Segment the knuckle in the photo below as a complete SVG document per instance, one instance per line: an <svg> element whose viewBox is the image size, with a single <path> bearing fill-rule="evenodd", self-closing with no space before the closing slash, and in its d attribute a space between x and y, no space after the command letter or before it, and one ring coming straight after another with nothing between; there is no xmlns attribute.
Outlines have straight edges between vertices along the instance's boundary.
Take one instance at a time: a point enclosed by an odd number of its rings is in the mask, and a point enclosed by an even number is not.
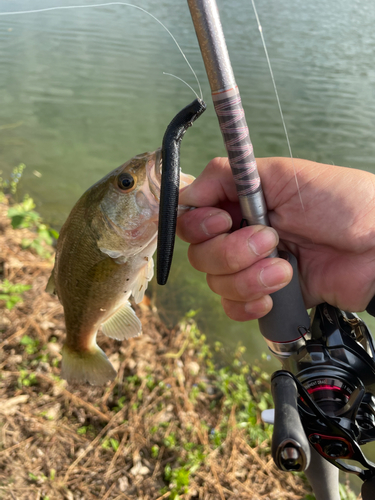
<svg viewBox="0 0 375 500"><path fill-rule="evenodd" d="M217 175L217 169L220 168L221 168L222 162L222 157L215 157L208 163L205 170L216 175Z"/></svg>
<svg viewBox="0 0 375 500"><path fill-rule="evenodd" d="M236 295L238 296L240 300L248 300L251 294L250 293L249 286L247 281L242 274L241 272L240 274L236 275L234 275L233 279L233 283Z"/></svg>
<svg viewBox="0 0 375 500"><path fill-rule="evenodd" d="M200 258L199 260L199 249L197 249L197 245L191 243L188 249L188 259L193 268L199 271L203 271L200 266L201 260Z"/></svg>
<svg viewBox="0 0 375 500"><path fill-rule="evenodd" d="M210 289L215 293L216 293L215 286L215 277L209 274L206 274L206 281Z"/></svg>
<svg viewBox="0 0 375 500"><path fill-rule="evenodd" d="M262 297L265 293L259 293L256 286L255 286L251 279L250 272L242 272L244 273L239 273L233 276L233 283L236 295L238 296L239 300L244 301L251 301L256 300Z"/></svg>
<svg viewBox="0 0 375 500"><path fill-rule="evenodd" d="M238 248L233 244L232 239L229 237L225 239L225 243L222 248L223 254L224 264L229 273L234 274L238 272L242 269L241 264L239 259L239 255Z"/></svg>
<svg viewBox="0 0 375 500"><path fill-rule="evenodd" d="M235 304L231 301L224 299L223 298L221 302L225 313L229 318L235 321L239 321L240 319L240 315L239 315Z"/></svg>

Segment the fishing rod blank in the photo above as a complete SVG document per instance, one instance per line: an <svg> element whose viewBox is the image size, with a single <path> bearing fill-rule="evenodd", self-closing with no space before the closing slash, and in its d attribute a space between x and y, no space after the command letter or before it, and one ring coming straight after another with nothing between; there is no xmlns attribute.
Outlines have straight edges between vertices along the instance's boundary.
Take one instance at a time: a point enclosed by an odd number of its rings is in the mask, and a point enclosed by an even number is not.
<svg viewBox="0 0 375 500"><path fill-rule="evenodd" d="M235 80L221 24L218 10L215 0L187 0L197 36L210 85L214 106L219 122L237 190L240 205L243 218L248 225L260 224L269 226L266 205L243 107L238 87ZM297 260L291 254L287 254L287 259L293 267L293 277L291 283L282 289L271 295L273 300L273 309L264 317L259 320L260 329L272 351L288 350L295 341L300 342L308 329L310 321L306 311L299 285ZM279 253L275 250L269 257L277 257Z"/></svg>

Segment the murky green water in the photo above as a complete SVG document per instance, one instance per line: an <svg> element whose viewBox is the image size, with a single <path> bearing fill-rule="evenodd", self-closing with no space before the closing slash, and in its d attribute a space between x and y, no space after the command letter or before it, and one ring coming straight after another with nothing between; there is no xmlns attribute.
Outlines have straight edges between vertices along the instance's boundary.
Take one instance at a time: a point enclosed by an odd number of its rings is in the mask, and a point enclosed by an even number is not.
<svg viewBox="0 0 375 500"><path fill-rule="evenodd" d="M21 189L32 195L45 219L55 226L61 225L75 201L85 189L106 173L134 155L159 146L166 126L177 111L194 98L190 90L177 80L163 75L163 71L175 74L196 87L193 76L167 33L146 14L126 6L110 6L102 8L57 11L0 18L0 168L6 175L21 161L27 165ZM375 73L373 62L375 43L375 3L356 0L317 1L291 0L256 0L290 136L294 156L367 170L375 172ZM255 150L258 156L287 155L288 151L262 46L249 0L218 1L234 70L241 93ZM230 321L221 311L219 299L209 292L203 277L189 267L186 256L186 245L178 242L172 275L167 287L151 286L164 317L172 323L187 309L199 310L197 318L210 340L222 340L229 350L240 341L247 346L249 359L257 358L266 348L255 323L241 324ZM177 38L199 77L209 109L187 134L182 147L182 167L184 171L197 175L212 157L225 154L216 118L211 105L208 85L186 2L170 0L159 2L134 0L136 4L147 9L162 20ZM71 1L43 0L37 1L1 0L0 12L41 8L76 3ZM33 175L35 169L42 177Z"/></svg>

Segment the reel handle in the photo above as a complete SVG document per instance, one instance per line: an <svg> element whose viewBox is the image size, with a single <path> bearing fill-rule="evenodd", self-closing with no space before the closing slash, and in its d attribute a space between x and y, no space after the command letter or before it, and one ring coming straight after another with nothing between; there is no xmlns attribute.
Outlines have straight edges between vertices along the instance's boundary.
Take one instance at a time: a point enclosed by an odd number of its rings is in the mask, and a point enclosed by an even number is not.
<svg viewBox="0 0 375 500"><path fill-rule="evenodd" d="M296 384L292 376L287 371L281 370L276 372L272 375L271 382L271 387L275 408L275 418L272 442L272 456L278 468L284 471L303 471L309 466L310 460L310 446L303 428L301 422L297 406L298 393Z"/></svg>

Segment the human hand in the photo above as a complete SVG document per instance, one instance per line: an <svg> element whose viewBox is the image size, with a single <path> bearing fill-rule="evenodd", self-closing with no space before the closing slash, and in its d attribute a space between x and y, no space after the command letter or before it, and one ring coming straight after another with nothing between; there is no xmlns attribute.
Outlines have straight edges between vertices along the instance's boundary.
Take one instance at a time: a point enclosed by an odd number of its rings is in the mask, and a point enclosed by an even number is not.
<svg viewBox="0 0 375 500"><path fill-rule="evenodd" d="M197 208L184 214L178 219L177 232L181 239L190 243L188 254L190 262L196 269L206 273L209 287L222 297L222 304L227 315L238 322L263 317L272 307L272 300L269 295L289 283L292 273L291 267L285 260L278 258L266 258L278 244L279 249L291 251L298 259L301 287L306 307L311 307L325 301L344 310L357 311L364 310L375 293L375 176L369 172L293 159L299 185L297 189L293 164L290 158L264 158L257 161L272 228L262 226L240 227L241 215L235 186L227 158L216 158L210 162L202 173L192 184L181 191L179 203Z"/></svg>

